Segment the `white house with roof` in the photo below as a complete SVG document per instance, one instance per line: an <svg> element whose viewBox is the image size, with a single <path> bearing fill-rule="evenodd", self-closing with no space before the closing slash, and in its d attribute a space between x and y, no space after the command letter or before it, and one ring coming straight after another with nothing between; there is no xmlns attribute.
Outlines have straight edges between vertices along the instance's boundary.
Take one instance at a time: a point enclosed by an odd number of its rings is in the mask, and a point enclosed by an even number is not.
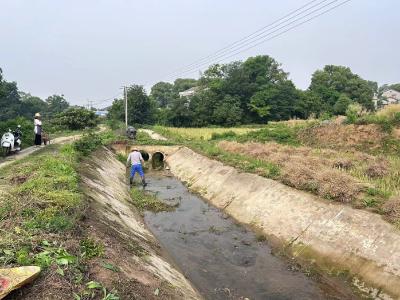
<svg viewBox="0 0 400 300"><path fill-rule="evenodd" d="M373 100L375 107L378 107L378 103L379 99L382 103L382 106L385 106L391 104L400 104L400 92L397 91L392 89L389 89L382 93L380 97L379 97L376 95L375 94Z"/></svg>
<svg viewBox="0 0 400 300"><path fill-rule="evenodd" d="M193 87L189 89L181 92L179 92L179 96L182 97L188 97L193 96L197 92L199 88L197 87Z"/></svg>
<svg viewBox="0 0 400 300"><path fill-rule="evenodd" d="M382 97L387 103L385 104L399 104L400 102L400 92L397 91L392 89L390 89L382 93Z"/></svg>

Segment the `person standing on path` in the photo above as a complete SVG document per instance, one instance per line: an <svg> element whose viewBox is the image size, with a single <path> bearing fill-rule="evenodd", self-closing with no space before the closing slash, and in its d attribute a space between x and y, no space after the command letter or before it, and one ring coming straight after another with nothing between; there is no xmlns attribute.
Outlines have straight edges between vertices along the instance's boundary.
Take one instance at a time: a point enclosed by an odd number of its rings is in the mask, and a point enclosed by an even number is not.
<svg viewBox="0 0 400 300"><path fill-rule="evenodd" d="M144 165L144 160L141 154L138 149L134 148L130 154L128 155L127 162L127 167L129 167L129 163L131 164L130 179L130 185L132 186L134 178L136 172L138 172L141 177L143 187L144 187L148 184L145 182L145 178L142 166L142 162Z"/></svg>
<svg viewBox="0 0 400 300"><path fill-rule="evenodd" d="M35 143L36 147L41 146L42 142L42 126L41 117L40 113L36 113L34 119L34 127L35 139Z"/></svg>

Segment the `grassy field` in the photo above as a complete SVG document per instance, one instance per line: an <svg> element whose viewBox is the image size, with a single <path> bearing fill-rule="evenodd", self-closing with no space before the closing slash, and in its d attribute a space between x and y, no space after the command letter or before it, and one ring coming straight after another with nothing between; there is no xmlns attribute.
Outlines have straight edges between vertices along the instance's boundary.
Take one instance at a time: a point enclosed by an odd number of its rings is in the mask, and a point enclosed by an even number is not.
<svg viewBox="0 0 400 300"><path fill-rule="evenodd" d="M316 120L306 121L301 120L281 122L274 122L260 128L224 128L219 132L211 128L182 128L154 127L156 131L168 137L170 142L185 145L196 151L247 172L255 173L265 177L272 178L292 187L310 192L330 201L336 201L349 204L355 207L369 210L384 215L386 219L400 227L400 141L396 135L399 131L400 119L397 107L390 107L374 115L363 116L357 120L358 124L339 123L335 121L321 122Z"/></svg>
<svg viewBox="0 0 400 300"><path fill-rule="evenodd" d="M246 134L247 133L256 130L260 128L246 127L222 128L221 127L215 128L210 127L204 128L185 128L169 127L165 127L157 126L155 131L162 132L168 136L172 136L179 137L186 140L210 140L214 134L218 134L220 135L229 132L233 132L238 135Z"/></svg>

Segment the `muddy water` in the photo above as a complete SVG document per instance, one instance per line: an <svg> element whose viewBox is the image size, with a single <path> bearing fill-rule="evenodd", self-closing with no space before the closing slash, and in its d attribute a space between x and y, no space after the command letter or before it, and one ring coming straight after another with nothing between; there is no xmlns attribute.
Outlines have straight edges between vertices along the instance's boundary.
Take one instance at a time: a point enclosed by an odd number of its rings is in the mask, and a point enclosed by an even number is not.
<svg viewBox="0 0 400 300"><path fill-rule="evenodd" d="M185 186L178 180L172 177L167 177L155 174L147 175L149 183L147 190L156 194L161 199L172 204L179 202L178 208L172 212L164 212L155 214L149 212L144 215L146 223L182 271L206 299L330 299L316 283L299 271L292 271L288 263L271 254L271 250L265 242L258 242L255 235L214 207L203 201L200 197L189 192Z"/></svg>

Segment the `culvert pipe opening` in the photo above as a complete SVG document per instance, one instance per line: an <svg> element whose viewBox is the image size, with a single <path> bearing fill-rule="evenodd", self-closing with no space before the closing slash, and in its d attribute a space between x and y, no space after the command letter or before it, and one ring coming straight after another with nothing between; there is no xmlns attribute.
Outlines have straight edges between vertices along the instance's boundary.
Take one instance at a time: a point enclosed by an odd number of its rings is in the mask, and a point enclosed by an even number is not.
<svg viewBox="0 0 400 300"><path fill-rule="evenodd" d="M164 168L164 159L165 155L161 152L155 152L152 156L152 168L155 169L160 169Z"/></svg>
<svg viewBox="0 0 400 300"><path fill-rule="evenodd" d="M142 150L140 150L140 152L142 156L144 161L148 161L150 158L149 152L148 154L146 151Z"/></svg>

